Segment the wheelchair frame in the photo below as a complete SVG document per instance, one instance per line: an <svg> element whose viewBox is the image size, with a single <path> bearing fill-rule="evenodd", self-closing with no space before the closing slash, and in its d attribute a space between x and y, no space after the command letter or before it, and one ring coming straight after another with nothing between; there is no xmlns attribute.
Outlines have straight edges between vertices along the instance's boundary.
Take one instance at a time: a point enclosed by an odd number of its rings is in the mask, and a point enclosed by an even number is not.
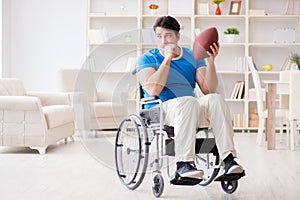
<svg viewBox="0 0 300 200"><path fill-rule="evenodd" d="M162 100L151 97L149 98L142 98L140 102L140 115L132 114L128 115L121 123L118 129L115 142L115 163L118 176L123 184L129 189L133 190L139 187L143 180L147 171L149 155L149 148L152 143L155 143L156 151L154 161L149 164L150 168L154 166L153 173L153 179L152 192L155 197L160 197L164 189L164 180L161 172L164 156L167 160L167 173L170 179L169 156L174 156L174 140L169 137L164 139L166 136L172 134L168 129L164 127L163 121ZM203 180L199 183L182 181L179 185L193 185L197 184L204 186L210 184L213 180L217 181L221 181L221 188L227 193L231 194L237 189L238 183L238 179L242 176L220 176L219 178L215 179L219 172L222 164L214 139L209 137L210 128L197 129L205 132L205 138L196 138L196 159L195 163L198 169L200 166L204 173ZM144 108L146 104L152 104L154 103L158 105L149 109Z"/></svg>

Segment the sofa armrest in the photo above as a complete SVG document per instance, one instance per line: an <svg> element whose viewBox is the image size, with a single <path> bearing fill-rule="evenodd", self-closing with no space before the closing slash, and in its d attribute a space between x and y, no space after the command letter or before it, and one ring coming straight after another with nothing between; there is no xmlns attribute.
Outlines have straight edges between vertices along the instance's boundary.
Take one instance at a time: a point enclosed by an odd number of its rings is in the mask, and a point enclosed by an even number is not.
<svg viewBox="0 0 300 200"><path fill-rule="evenodd" d="M27 92L28 97L29 96L32 96L39 97L41 102L42 106L57 105L71 105L70 97L70 93L60 92L36 92L30 91L32 92Z"/></svg>
<svg viewBox="0 0 300 200"><path fill-rule="evenodd" d="M39 98L38 97L24 96L0 96L0 109L5 110L37 110L41 108L41 103Z"/></svg>

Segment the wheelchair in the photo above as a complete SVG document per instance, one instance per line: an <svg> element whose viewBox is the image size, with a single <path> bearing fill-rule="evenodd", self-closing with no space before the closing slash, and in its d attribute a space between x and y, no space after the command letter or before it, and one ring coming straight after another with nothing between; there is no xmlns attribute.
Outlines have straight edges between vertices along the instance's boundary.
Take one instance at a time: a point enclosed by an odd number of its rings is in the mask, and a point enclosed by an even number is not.
<svg viewBox="0 0 300 200"><path fill-rule="evenodd" d="M157 98L142 98L140 102L140 114L130 114L120 123L115 140L115 161L117 174L122 183L129 189L133 190L139 187L143 180L147 172L147 168L154 168L151 170L153 175L152 184L152 192L155 197L160 197L164 189L164 179L162 175L162 168L166 160L167 173L170 179L169 156L175 156L174 147L174 128L163 124L162 101ZM199 180L184 178L180 178L173 184L180 185L196 185L205 186L209 184L213 181L220 181L222 189L229 194L235 192L238 186L238 180L246 174L225 175L225 174L218 176L222 164L211 128L200 128L196 130L197 132L196 143L195 147L196 153L196 157L195 162L196 168L204 171L204 176ZM145 104L158 104L147 110ZM156 148L152 155L149 149L153 144ZM149 163L149 157L154 156L153 161Z"/></svg>

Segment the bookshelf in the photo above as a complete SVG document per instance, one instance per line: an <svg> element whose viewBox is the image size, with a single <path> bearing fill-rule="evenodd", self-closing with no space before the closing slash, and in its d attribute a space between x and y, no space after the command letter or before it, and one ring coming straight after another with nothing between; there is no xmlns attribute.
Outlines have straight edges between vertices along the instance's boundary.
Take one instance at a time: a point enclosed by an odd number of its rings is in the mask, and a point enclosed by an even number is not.
<svg viewBox="0 0 300 200"><path fill-rule="evenodd" d="M285 60L291 52L299 52L300 48L300 29L300 15L286 10L288 0L278 0L272 1L272 7L269 1L253 0L243 0L241 6L239 15L229 15L230 0L221 3L222 15L214 15L215 7L210 0L187 0L183 5L181 0L116 0L112 1L106 0L88 0L87 29L87 45L86 49L87 55L92 55L102 48L102 53L100 58L96 59L95 65L92 69L98 78L100 73L105 73L108 80L112 82L121 82L124 77L133 79L129 81L134 84L136 80L128 74L128 69L131 61L127 60L137 57L149 49L156 47L152 27L153 23L158 16L167 15L171 15L177 18L180 23L182 28L180 45L188 47L192 47L192 42L195 36L195 30L202 30L208 27L215 26L219 31L220 44L221 46L220 53L216 60L216 66L220 84L217 92L221 94L227 102L231 110L232 119L239 114L243 115L241 124L233 129L246 131L256 129L250 122L250 117L256 107L256 101L248 98L248 91L254 88L251 75L245 61L245 56L252 56L262 79L279 79L279 72L283 65ZM244 91L243 98L232 99L231 94L237 81L242 81L244 84ZM237 27L240 33L233 43L227 41L226 36L222 33L229 27ZM294 34L293 40L286 41L277 35L276 31L287 28L293 30L288 34ZM152 3L158 4L159 8L156 15L151 15L147 5ZM208 4L208 14L199 14L199 8L198 6L200 2ZM100 29L101 35L100 42L95 39L95 35L91 38L89 33ZM266 72L262 70L262 66L268 63L272 64L274 70ZM103 89L110 90L116 86L113 84L106 84L105 88L99 86L100 91ZM129 97L132 105L135 97ZM128 85L122 89L132 88L132 85ZM118 57L111 55L122 55Z"/></svg>

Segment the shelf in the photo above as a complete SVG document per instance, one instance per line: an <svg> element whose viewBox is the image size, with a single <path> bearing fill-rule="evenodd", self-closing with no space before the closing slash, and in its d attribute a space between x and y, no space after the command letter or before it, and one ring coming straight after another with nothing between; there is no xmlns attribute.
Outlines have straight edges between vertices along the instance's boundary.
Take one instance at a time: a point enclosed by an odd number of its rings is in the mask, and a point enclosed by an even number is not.
<svg viewBox="0 0 300 200"><path fill-rule="evenodd" d="M200 15L198 11L197 0L186 1L178 7L182 9L181 13L192 13L190 14L169 14L178 19L181 27L184 27L181 33L181 39L179 45L192 48L195 35L195 29L203 30L213 26L217 28L219 32L220 51L215 63L217 69L217 73L220 78L218 92L225 97L230 97L236 81L240 80L245 81L245 95L246 99L225 99L229 106L232 113L245 113L244 127L234 127L234 130L256 130L258 129L249 127L249 118L250 114L249 105L254 105L256 101L248 99L248 90L253 87L252 75L248 68L247 63L242 60L248 56L252 56L258 69L262 69L262 66L268 63L273 65L273 71L259 71L260 76L267 79L278 79L280 70L285 60L291 52L295 52L300 51L300 15L279 15L283 12L286 1L282 0L273 2L271 7L267 1L256 0L246 1L242 1L241 9L239 15L229 15L230 1L225 1L222 5L222 15L214 15L215 6L209 2L209 15ZM160 7L157 15L150 15L148 7L149 1L145 0L140 1L108 0L88 0L87 29L100 29L105 27L110 38L115 40L99 44L92 44L87 42L87 56L95 48L102 46L106 55L99 56L108 63L112 62L115 67L110 69L117 71L105 72L108 77L117 78L131 73L122 71L126 68L129 57L137 57L148 50L157 47L152 27L156 19L161 16L166 16L170 10L171 0L155 0L150 3L158 3ZM224 32L228 27L235 27L239 29L240 33L233 44L228 42ZM293 28L295 32L290 39L278 39L278 35L274 35L274 32L286 28ZM248 15L250 8L251 10L260 9L264 10L268 15ZM122 55L117 64L113 63L115 58L110 56L110 54ZM127 40L126 34L134 30L137 32L131 32L131 40ZM120 5L125 5L125 12L121 12ZM99 75L103 71L94 71ZM130 102L135 102L135 99L129 99ZM184 12L184 10L191 10L191 12ZM288 41L286 42L275 42L273 41ZM129 56L125 52L131 52ZM114 38L117 34L120 37Z"/></svg>
<svg viewBox="0 0 300 200"><path fill-rule="evenodd" d="M258 101L255 99L248 99L248 102L251 103L256 103ZM279 102L280 102L280 99L277 99L274 101Z"/></svg>
<svg viewBox="0 0 300 200"><path fill-rule="evenodd" d="M90 18L133 18L137 19L138 18L137 16L129 15L107 15L100 13L89 13L88 16Z"/></svg>
<svg viewBox="0 0 300 200"><path fill-rule="evenodd" d="M281 72L279 71L258 71L259 74L266 75L272 75L273 74L277 75Z"/></svg>
<svg viewBox="0 0 300 200"><path fill-rule="evenodd" d="M299 15L249 15L249 17L248 15L249 19L254 18L269 18L271 19L274 18L272 19L277 18L282 18L280 19L287 18L293 18L297 19L300 18Z"/></svg>
<svg viewBox="0 0 300 200"><path fill-rule="evenodd" d="M141 15L141 18L154 18L155 19L161 16L165 16L165 14L159 14L155 15ZM173 17L180 18L190 18L191 20L192 16L190 15L172 15Z"/></svg>
<svg viewBox="0 0 300 200"><path fill-rule="evenodd" d="M238 71L227 71L223 70L225 71L219 70L218 69L217 74L221 74L236 75L244 75L245 73L246 72Z"/></svg>
<svg viewBox="0 0 300 200"><path fill-rule="evenodd" d="M300 43L274 43L268 42L270 43L251 43L247 44L251 47L251 46L256 47L286 47L295 46L299 46L300 44Z"/></svg>
<svg viewBox="0 0 300 200"><path fill-rule="evenodd" d="M241 19L245 19L246 17L246 15L194 15L195 18L208 19L208 18L217 19L236 19L240 18Z"/></svg>
<svg viewBox="0 0 300 200"><path fill-rule="evenodd" d="M221 47L225 46L223 47L245 47L245 43L236 43L238 42L231 43L225 42L221 42L220 45Z"/></svg>
<svg viewBox="0 0 300 200"><path fill-rule="evenodd" d="M243 103L247 101L244 99L234 99L226 98L225 101L230 102L242 102Z"/></svg>

